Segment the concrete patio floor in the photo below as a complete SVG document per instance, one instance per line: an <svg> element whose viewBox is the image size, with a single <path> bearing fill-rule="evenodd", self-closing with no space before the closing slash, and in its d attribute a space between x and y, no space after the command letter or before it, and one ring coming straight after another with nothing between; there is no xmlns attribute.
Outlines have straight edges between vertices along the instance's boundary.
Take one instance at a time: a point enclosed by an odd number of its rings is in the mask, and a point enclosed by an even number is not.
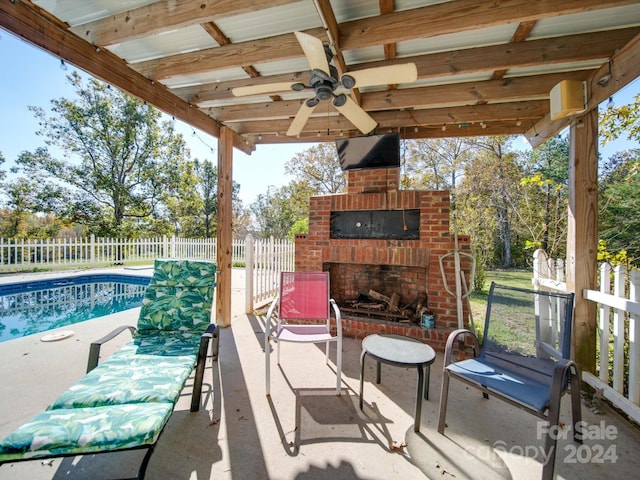
<svg viewBox="0 0 640 480"><path fill-rule="evenodd" d="M542 471L541 438L539 434L543 421L497 400L485 400L478 392L452 380L445 437L436 432L442 361L440 352L431 370L430 398L423 403L421 433L413 433L413 415L416 381L416 371L382 365L382 384L375 385L375 362L366 362L363 413L358 406L360 340L345 338L343 348L343 395L335 396L334 350L328 367L324 362L324 349L314 345L283 345L281 369L272 364L271 398L265 395L263 336L264 317L244 314L244 271L233 270L232 327L220 330L220 358L205 371L203 406L198 413L189 412L190 382L185 390L151 458L146 478L150 480L263 479L465 479L496 478L539 479ZM122 324L135 324L138 309L70 326L75 335L59 342L43 343L40 334L0 343L0 434L2 438L43 409L84 374L90 342ZM640 431L605 405L597 415L583 404L583 419L588 423L590 436L582 447L572 442L570 433L559 440L555 472L558 479L607 479L634 478L640 470ZM92 456L17 463L0 466L0 479L83 479L120 478L134 475L141 457L140 451ZM566 395L561 420L570 425L569 401ZM128 340L124 334L103 353L107 355Z"/></svg>

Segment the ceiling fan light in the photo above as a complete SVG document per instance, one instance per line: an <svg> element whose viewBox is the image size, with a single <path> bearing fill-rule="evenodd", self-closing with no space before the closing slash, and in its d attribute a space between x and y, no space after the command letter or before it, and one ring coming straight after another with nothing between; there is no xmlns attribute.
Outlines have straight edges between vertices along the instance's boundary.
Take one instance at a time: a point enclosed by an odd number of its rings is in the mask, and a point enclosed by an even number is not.
<svg viewBox="0 0 640 480"><path fill-rule="evenodd" d="M333 104L336 107L341 107L345 105L347 101L347 99L346 95L342 94L341 94L334 97Z"/></svg>
<svg viewBox="0 0 640 480"><path fill-rule="evenodd" d="M309 99L305 102L307 106L307 107L312 108L318 105L319 101L321 101L317 98L315 97Z"/></svg>
<svg viewBox="0 0 640 480"><path fill-rule="evenodd" d="M353 76L346 74L341 77L341 82L343 86L347 89L351 89L355 86L356 82Z"/></svg>

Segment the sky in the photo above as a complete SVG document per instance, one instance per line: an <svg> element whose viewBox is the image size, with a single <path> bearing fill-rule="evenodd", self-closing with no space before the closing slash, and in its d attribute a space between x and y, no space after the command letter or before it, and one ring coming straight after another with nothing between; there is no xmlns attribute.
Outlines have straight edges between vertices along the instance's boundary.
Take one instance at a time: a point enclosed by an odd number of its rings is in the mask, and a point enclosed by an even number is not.
<svg viewBox="0 0 640 480"><path fill-rule="evenodd" d="M4 171L8 170L22 151L32 151L44 145L44 138L36 135L38 125L33 113L28 110L27 106L39 106L48 111L51 99L64 97L73 98L75 93L65 77L74 69L70 64L65 72L58 58L31 45L0 29L0 151L5 157ZM233 158L233 178L240 186L240 196L245 207L254 202L259 194L266 193L269 186L279 187L288 184L293 178L285 172L285 163L298 153L312 147L312 143L284 145L259 145L250 156L234 149ZM182 134L191 152L191 158L208 159L217 163L217 139L176 120L176 130ZM613 98L615 105L631 103L632 99L640 90L640 79L636 79ZM639 146L622 139L601 149L603 158L607 158L615 152ZM513 146L521 150L531 148L522 136Z"/></svg>

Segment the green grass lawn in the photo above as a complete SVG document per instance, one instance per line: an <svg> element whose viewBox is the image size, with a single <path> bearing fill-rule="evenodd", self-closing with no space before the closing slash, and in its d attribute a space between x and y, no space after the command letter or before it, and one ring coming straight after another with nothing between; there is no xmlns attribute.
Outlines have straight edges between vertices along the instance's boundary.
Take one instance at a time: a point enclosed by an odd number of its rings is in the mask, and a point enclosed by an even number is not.
<svg viewBox="0 0 640 480"><path fill-rule="evenodd" d="M488 293L489 288L492 281L504 285L525 288L532 288L532 281L533 273L529 270L487 270L485 287L481 293L472 293L469 299L470 301L472 318L474 322L477 331L482 334L482 327L484 323Z"/></svg>

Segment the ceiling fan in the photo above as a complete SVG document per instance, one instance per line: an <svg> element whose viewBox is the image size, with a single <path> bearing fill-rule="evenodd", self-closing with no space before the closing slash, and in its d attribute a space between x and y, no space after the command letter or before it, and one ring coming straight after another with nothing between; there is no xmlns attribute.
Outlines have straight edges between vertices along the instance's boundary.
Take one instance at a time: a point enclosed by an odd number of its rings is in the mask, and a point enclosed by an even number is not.
<svg viewBox="0 0 640 480"><path fill-rule="evenodd" d="M341 86L349 90L356 88L371 86L414 82L417 78L417 69L415 63L409 63L389 66L369 68L348 73L339 78L337 68L330 64L333 55L330 48L317 38L301 32L295 32L296 37L301 46L311 68L309 80L309 86L299 82L283 82L232 88L232 93L236 96L256 95L280 92L288 90L299 91L309 90L313 92L314 96L305 101L299 109L286 134L293 137L299 135L316 106L322 101L332 99L333 106L364 134L368 134L377 126L377 122L363 109L345 93L335 93L336 89Z"/></svg>

